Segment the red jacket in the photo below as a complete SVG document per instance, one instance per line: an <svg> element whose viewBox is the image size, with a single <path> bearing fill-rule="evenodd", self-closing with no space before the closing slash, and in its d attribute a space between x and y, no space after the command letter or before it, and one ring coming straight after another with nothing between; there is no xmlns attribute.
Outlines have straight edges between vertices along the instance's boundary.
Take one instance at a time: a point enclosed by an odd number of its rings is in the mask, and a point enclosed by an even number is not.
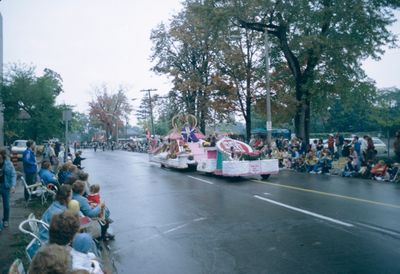
<svg viewBox="0 0 400 274"><path fill-rule="evenodd" d="M99 193L95 193L91 194L88 194L87 198L89 203L101 204L100 203L100 197Z"/></svg>

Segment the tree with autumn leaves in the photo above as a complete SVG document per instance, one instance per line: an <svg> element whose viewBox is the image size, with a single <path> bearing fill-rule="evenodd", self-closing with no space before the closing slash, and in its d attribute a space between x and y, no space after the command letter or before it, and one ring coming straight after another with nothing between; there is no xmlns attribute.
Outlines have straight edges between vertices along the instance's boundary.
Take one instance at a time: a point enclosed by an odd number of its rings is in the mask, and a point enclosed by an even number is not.
<svg viewBox="0 0 400 274"><path fill-rule="evenodd" d="M90 110L89 114L91 119L93 123L98 124L106 133L106 138L113 136L115 140L118 135L117 130L123 128L123 119L129 115L132 111L132 108L126 95L126 88L120 87L114 92L110 90L110 88L105 85L94 88L94 92L95 96L89 104Z"/></svg>
<svg viewBox="0 0 400 274"><path fill-rule="evenodd" d="M162 24L152 32L154 71L170 76L174 85L174 91L186 107L187 112L195 114L203 126L212 116L212 112L227 113L234 111L241 112L246 122L247 136L251 127L251 111L265 112L264 95L265 69L263 65L264 53L262 45L264 32L268 32L271 42L271 87L274 95L272 101L273 114L282 117L290 113L295 123L295 131L298 136L308 139L310 131L310 120L312 112L326 113L326 109L335 103L331 98L347 98L351 100L355 87L370 83L360 63L368 57L379 59L384 51L384 46L396 46L396 37L388 28L395 20L393 13L400 5L398 0L356 1L341 0L337 1L321 0L317 1L255 0L186 0L182 11L173 17L169 25Z"/></svg>

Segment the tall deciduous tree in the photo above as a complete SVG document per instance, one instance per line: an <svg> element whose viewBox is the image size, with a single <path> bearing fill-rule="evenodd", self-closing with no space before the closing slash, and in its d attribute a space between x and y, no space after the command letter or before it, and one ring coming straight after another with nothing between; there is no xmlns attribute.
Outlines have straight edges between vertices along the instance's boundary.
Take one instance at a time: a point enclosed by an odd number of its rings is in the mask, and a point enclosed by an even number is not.
<svg viewBox="0 0 400 274"><path fill-rule="evenodd" d="M327 93L339 95L351 91L343 88L365 79L365 75L361 67L361 61L369 56L378 60L386 45L393 46L396 40L394 34L390 32L388 28L395 20L393 10L399 8L400 4L399 0L355 1L342 0L334 1L327 0L309 1L303 0L293 1L287 0L265 1L255 0L243 1L238 0L226 1L221 1L221 5L231 9L233 16L242 27L269 33L275 46L282 52L275 61L285 63L290 71L295 92L296 106L295 123L296 135L309 139L311 103L314 98ZM241 13L241 10L250 6L255 13L251 16ZM253 20L254 16L258 20Z"/></svg>
<svg viewBox="0 0 400 274"><path fill-rule="evenodd" d="M62 117L61 108L55 104L56 97L62 92L62 79L60 75L49 69L44 69L42 76L36 76L34 67L12 64L5 76L1 93L2 101L5 107L4 113L5 117L5 133L6 141L9 142L17 138L33 139L39 141L53 137L60 137L62 134Z"/></svg>
<svg viewBox="0 0 400 274"><path fill-rule="evenodd" d="M400 121L400 89L396 88L386 88L378 91L376 98L376 103L373 109L369 114L368 118L377 124L381 129L387 131L388 135L393 134L399 129Z"/></svg>
<svg viewBox="0 0 400 274"><path fill-rule="evenodd" d="M169 75L172 79L175 93L178 97L179 101L184 107L186 112L193 114L197 117L200 125L200 129L204 132L206 122L210 117L209 105L210 93L212 89L212 76L215 69L215 51L213 50L217 36L215 18L211 16L214 6L214 1L199 1L187 0L184 4L184 8L182 12L173 17L169 26L162 24L152 31L153 50L152 59L155 63L153 70L159 73L163 73Z"/></svg>
<svg viewBox="0 0 400 274"><path fill-rule="evenodd" d="M252 114L257 97L260 92L262 86L261 77L257 76L257 72L263 64L261 54L263 45L260 41L260 34L256 31L248 29L242 30L228 25L225 30L221 29L225 34L223 39L220 38L219 48L220 50L216 61L216 65L220 75L219 81L225 80L225 84L231 87L231 91L235 96L234 100L227 100L227 102L235 106L237 111L238 109L244 118L246 126L246 134L248 141L250 138L250 134L252 126ZM221 86L216 87L221 91Z"/></svg>
<svg viewBox="0 0 400 274"><path fill-rule="evenodd" d="M131 113L132 108L125 94L127 89L120 87L114 93L105 85L94 88L95 96L89 104L90 110L89 114L92 119L99 122L103 128L106 132L106 136L114 135L116 138L118 128L123 128L123 118Z"/></svg>

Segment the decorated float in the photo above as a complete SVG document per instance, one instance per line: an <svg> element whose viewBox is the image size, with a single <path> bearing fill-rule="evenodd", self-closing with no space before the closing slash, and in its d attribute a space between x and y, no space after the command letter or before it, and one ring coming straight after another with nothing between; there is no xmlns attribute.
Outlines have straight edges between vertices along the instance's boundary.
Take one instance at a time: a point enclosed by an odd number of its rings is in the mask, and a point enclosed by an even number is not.
<svg viewBox="0 0 400 274"><path fill-rule="evenodd" d="M150 161L152 162L159 163L162 167L166 167L180 169L196 169L197 163L194 158L192 147L196 147L196 144L205 136L196 130L197 121L194 115L175 115L172 120L172 124L173 128L168 135L164 137L162 142L158 147L150 149Z"/></svg>
<svg viewBox="0 0 400 274"><path fill-rule="evenodd" d="M268 178L271 174L277 174L279 171L278 159L266 159L263 151L254 151L250 146L243 142L226 137L224 137L217 142L215 147L209 147L204 143L200 144L204 153L193 156L197 162L197 170L208 173L224 176L234 177L243 176L254 176L259 175L264 179Z"/></svg>
<svg viewBox="0 0 400 274"><path fill-rule="evenodd" d="M172 120L173 129L164 139L162 144L150 152L150 161L158 163L163 167L167 167L179 169L185 169L192 168L198 171L223 176L235 177L244 176L255 176L259 175L266 179L272 174L277 174L279 171L278 159L266 159L264 151L255 151L246 143L226 137L216 141L215 137L208 141L204 140L204 136L200 131L196 129L197 121L193 115L176 115Z"/></svg>

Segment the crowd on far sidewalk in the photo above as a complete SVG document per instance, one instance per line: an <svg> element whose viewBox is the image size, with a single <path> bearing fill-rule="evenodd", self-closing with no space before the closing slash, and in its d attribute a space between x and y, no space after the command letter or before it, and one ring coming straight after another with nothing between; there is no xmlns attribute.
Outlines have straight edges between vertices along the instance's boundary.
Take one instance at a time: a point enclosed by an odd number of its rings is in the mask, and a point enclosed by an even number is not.
<svg viewBox="0 0 400 274"><path fill-rule="evenodd" d="M395 162L390 161L386 161L377 157L377 152L372 138L367 135L361 137L354 135L350 138L344 138L342 134L329 134L326 143L321 139L314 139L308 144L301 138L293 137L289 140L281 138L276 139L272 142L271 146L267 147L260 136L253 136L250 141L250 145L257 150L263 150L269 157L278 159L280 168L288 169L292 169L299 172L305 172L319 174L337 174L346 177L357 177L380 180L391 181L398 181L400 176L399 174L400 158L400 130L396 134L396 138L393 146L395 155Z"/></svg>

